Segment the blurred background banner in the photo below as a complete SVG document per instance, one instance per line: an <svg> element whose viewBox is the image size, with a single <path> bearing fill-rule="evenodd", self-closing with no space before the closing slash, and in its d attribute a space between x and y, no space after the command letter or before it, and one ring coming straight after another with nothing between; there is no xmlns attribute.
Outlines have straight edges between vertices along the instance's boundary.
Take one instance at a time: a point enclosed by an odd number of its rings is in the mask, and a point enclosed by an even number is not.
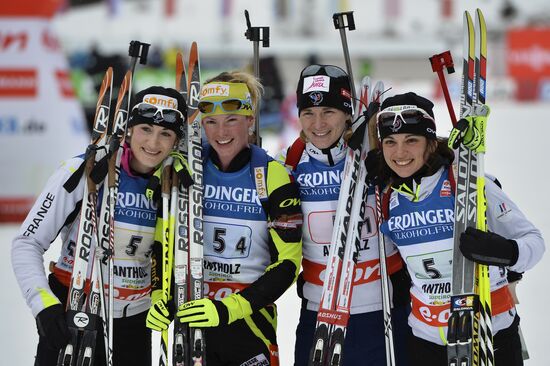
<svg viewBox="0 0 550 366"><path fill-rule="evenodd" d="M175 53L182 50L185 58L191 41L197 41L200 50L202 79L206 80L224 70L241 69L252 71L252 46L244 36L246 28L244 10L248 9L254 26L270 26L270 47L260 49L260 74L265 90L261 105L261 132L267 137L264 147L274 155L298 134L295 89L300 70L309 63L344 65L340 36L332 24L332 13L342 11L354 11L356 30L347 34L356 86L366 74L392 88L388 95L413 90L440 103L442 98L441 88L428 60L434 54L451 49L457 72L447 77L452 100L458 105L461 78L462 16L464 10L483 9L487 21L489 57L487 94L490 101L545 103L550 102L550 3L546 0L370 0L154 0L17 0L3 3L0 12L0 134L0 166L5 177L0 184L0 221L22 219L29 204L60 160L84 151L87 132L93 121L99 85L107 68L114 68L114 96L128 65L128 45L131 39L151 43L147 66L135 69L133 89L137 90L153 85L174 86ZM437 116L438 125L448 123L448 114Z"/></svg>
<svg viewBox="0 0 550 366"><path fill-rule="evenodd" d="M50 24L51 18L59 6L59 2L50 0L42 1L21 0L9 2L4 2L0 8L0 168L2 176L0 183L0 222L20 221L25 217L37 194L60 161L84 151L88 138L83 111L75 96L70 80L70 71L63 52L57 39L51 31Z"/></svg>
<svg viewBox="0 0 550 366"><path fill-rule="evenodd" d="M534 27L511 29L507 34L507 46L508 50L507 59L508 73L517 83L516 99L521 100L535 100L540 96L541 99L550 100L550 27L545 27Z"/></svg>

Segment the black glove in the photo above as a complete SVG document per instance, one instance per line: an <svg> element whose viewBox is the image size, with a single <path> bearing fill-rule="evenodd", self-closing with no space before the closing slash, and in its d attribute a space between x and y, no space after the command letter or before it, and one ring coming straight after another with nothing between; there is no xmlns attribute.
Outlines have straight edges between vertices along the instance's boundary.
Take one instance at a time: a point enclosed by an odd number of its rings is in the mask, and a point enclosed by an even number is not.
<svg viewBox="0 0 550 366"><path fill-rule="evenodd" d="M518 261L519 250L516 241L507 239L493 232L486 232L470 227L469 227L460 235L460 249L464 257L481 264L497 266L512 266Z"/></svg>
<svg viewBox="0 0 550 366"><path fill-rule="evenodd" d="M56 304L43 309L36 317L37 326L40 336L46 340L50 347L57 350L60 349L68 343L70 338L69 330L68 329L65 318L66 314L61 304Z"/></svg>
<svg viewBox="0 0 550 366"><path fill-rule="evenodd" d="M509 270L507 272L507 279L508 283L511 283L516 282L522 279L523 277L523 272L516 272Z"/></svg>
<svg viewBox="0 0 550 366"><path fill-rule="evenodd" d="M378 177L380 175L381 163L381 153L380 149L376 148L377 149L370 150L367 155L365 159L365 166L367 171L366 180L369 185L375 185L379 184Z"/></svg>

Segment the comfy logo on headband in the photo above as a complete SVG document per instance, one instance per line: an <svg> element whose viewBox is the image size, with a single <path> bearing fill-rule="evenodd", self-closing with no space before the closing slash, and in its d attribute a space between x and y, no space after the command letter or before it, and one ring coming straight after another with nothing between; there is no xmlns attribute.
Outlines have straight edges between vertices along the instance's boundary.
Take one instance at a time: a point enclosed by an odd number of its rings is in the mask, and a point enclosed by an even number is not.
<svg viewBox="0 0 550 366"><path fill-rule="evenodd" d="M318 75L316 76L309 76L304 78L303 89L303 94L310 92L315 91L329 92L330 86L330 77L323 75Z"/></svg>
<svg viewBox="0 0 550 366"><path fill-rule="evenodd" d="M168 96L155 94L148 94L143 97L143 102L153 105L165 108L178 109L177 99Z"/></svg>
<svg viewBox="0 0 550 366"><path fill-rule="evenodd" d="M212 83L210 83L202 87L201 94L201 98L208 97L213 97L218 96L225 97L229 96L230 92L230 86L228 85Z"/></svg>

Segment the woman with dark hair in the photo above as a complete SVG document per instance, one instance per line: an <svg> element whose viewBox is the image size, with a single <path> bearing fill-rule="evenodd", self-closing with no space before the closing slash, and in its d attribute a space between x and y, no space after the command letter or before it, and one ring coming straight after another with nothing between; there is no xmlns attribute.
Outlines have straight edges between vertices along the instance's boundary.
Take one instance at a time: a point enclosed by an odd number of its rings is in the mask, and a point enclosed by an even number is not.
<svg viewBox="0 0 550 366"><path fill-rule="evenodd" d="M383 205L389 211L381 231L396 244L412 278L411 296L412 310L408 320L413 332L409 346L409 365L447 365L446 341L451 289L455 195L453 168L454 151L447 147L447 141L437 137L432 102L414 93L410 92L388 98L383 103L377 117L377 124L381 145L380 167L378 176L389 186ZM495 364L515 366L523 364L518 330L519 320L508 286L507 271L523 272L531 268L541 259L545 246L540 232L491 179L486 179L487 215L488 232L469 227L460 237L460 250L466 258L489 266L491 286Z"/></svg>

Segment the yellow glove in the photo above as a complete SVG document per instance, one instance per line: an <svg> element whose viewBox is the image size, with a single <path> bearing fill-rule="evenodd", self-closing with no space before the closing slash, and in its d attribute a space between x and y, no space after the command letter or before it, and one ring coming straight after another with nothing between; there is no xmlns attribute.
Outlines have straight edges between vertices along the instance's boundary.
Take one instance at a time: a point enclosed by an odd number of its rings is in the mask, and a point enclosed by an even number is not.
<svg viewBox="0 0 550 366"><path fill-rule="evenodd" d="M159 289L152 292L151 297L152 304L148 312L146 320L146 326L153 330L160 331L168 329L169 325L173 319L172 303L168 304L162 299L162 290Z"/></svg>
<svg viewBox="0 0 550 366"><path fill-rule="evenodd" d="M490 108L486 105L480 105L475 107L472 114L463 118L458 121L456 126L451 131L448 142L448 146L452 149L457 149L462 144L468 149L477 153L484 152L486 151L485 140L485 135L487 120L490 113Z"/></svg>
<svg viewBox="0 0 550 366"><path fill-rule="evenodd" d="M252 314L252 310L248 301L238 294L233 294L223 299L222 301L212 300L206 298L188 302L180 306L176 315L181 322L188 323L192 327L215 327L219 325L223 325L230 324L235 321L243 318Z"/></svg>

